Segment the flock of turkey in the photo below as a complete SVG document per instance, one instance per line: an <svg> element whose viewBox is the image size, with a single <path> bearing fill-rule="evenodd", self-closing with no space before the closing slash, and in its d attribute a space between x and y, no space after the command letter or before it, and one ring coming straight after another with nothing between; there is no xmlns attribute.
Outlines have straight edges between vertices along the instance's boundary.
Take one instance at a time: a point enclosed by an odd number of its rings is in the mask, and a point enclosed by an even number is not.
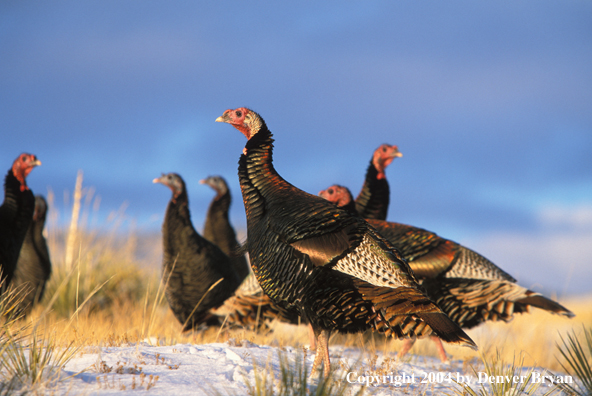
<svg viewBox="0 0 592 396"><path fill-rule="evenodd" d="M196 231L191 222L185 181L176 173L165 174L153 180L171 189L172 197L168 204L162 229L163 245L163 279L167 300L175 316L186 330L223 323L233 326L254 327L273 319L294 323L307 323L311 332L311 346L316 349L313 371L323 362L325 376L330 370L328 343L331 332L357 332L372 330L406 340L398 356L405 355L417 337L428 336L436 342L441 360L448 360L441 341L476 348L475 344L464 331L488 320L510 321L514 313L527 312L531 306L569 317L574 314L550 299L518 285L515 279L478 253L421 228L385 221L390 197L384 169L400 154L397 147L383 144L373 153L362 190L355 201L347 187L334 185L314 196L288 183L274 169L272 159L273 141L272 134L259 114L245 107L226 111L216 121L230 124L245 135L247 142L239 161L238 173L247 219L247 241L241 246L227 216L231 199L227 183L218 176L200 181L214 188L216 194L208 210L203 236ZM2 292L18 289L25 295L18 310L25 313L40 298L51 271L48 251L42 233L47 205L41 196L34 198L26 183L26 175L40 163L34 155L21 154L14 162L5 179L5 199L0 211L0 261L2 273ZM249 255L251 271L244 253Z"/></svg>

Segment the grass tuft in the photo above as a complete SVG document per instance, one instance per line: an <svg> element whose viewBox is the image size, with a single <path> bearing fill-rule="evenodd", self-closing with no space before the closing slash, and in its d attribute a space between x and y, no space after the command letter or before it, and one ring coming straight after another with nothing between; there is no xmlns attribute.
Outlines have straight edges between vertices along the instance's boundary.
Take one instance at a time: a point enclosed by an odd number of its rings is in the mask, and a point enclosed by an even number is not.
<svg viewBox="0 0 592 396"><path fill-rule="evenodd" d="M493 377L504 379L499 382L495 381L487 386L483 383L479 383L480 387L476 390L471 387L469 383L456 383L460 389L454 389L454 394L461 396L509 396L530 395L537 391L541 385L541 382L533 382L532 380L535 369L530 367L524 374L524 357L521 353L517 361L515 355L511 364L507 364L502 358L498 350L493 358L481 354L481 360L487 377ZM558 387L554 386L547 392L545 392L543 396L551 395L559 391ZM471 365L472 370L475 376L480 377L476 368ZM517 377L519 380L515 382L511 380Z"/></svg>
<svg viewBox="0 0 592 396"><path fill-rule="evenodd" d="M280 372L280 378L275 380L269 361L266 365L265 369L257 368L260 367L254 360L253 364L254 378L254 383L245 375L245 383L250 396L339 396L350 395L352 390L350 385L345 378L338 377L333 369L327 378L324 378L321 370L319 370L318 376L314 377L308 373L306 359L306 355L302 352L297 353L293 363L288 356L280 351L278 351L278 355ZM362 396L365 390L364 386L359 389L353 396Z"/></svg>
<svg viewBox="0 0 592 396"><path fill-rule="evenodd" d="M71 343L63 347L59 347L55 341L56 335L39 334L34 328L32 334L25 338L21 335L15 336L7 330L7 344L0 359L0 369L7 380L7 382L17 386L34 387L42 384L46 386L55 383L60 377L60 370L67 362L73 358L80 348L75 346Z"/></svg>
<svg viewBox="0 0 592 396"><path fill-rule="evenodd" d="M70 344L63 347L58 347L55 334L47 336L39 332L36 323L26 321L20 316L16 316L16 309L20 304L20 300L14 296L19 294L17 290L10 290L0 296L0 317L2 321L0 328L0 395L25 394L31 389L51 384L60 377L60 368L64 365L75 355L79 348Z"/></svg>
<svg viewBox="0 0 592 396"><path fill-rule="evenodd" d="M573 330L564 338L560 333L561 344L557 343L557 348L567 363L559 362L565 372L580 379L582 385L576 384L574 386L567 384L560 385L563 391L581 396L592 396L592 328L587 328L583 327L585 343L583 348L582 343Z"/></svg>

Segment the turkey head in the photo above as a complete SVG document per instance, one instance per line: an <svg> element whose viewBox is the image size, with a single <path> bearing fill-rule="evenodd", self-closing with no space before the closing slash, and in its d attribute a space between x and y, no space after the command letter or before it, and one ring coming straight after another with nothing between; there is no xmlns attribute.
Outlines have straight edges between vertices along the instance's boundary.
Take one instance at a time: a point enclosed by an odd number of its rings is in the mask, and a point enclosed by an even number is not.
<svg viewBox="0 0 592 396"><path fill-rule="evenodd" d="M35 166L41 165L41 161L39 161L35 155L26 153L22 153L13 163L12 170L14 175L21 184L20 189L22 191L28 190L26 182L26 178Z"/></svg>
<svg viewBox="0 0 592 396"><path fill-rule="evenodd" d="M381 180L385 178L385 170L388 165L392 162L394 158L403 156L396 145L383 144L375 150L373 157L373 163L375 167L378 172L377 179Z"/></svg>

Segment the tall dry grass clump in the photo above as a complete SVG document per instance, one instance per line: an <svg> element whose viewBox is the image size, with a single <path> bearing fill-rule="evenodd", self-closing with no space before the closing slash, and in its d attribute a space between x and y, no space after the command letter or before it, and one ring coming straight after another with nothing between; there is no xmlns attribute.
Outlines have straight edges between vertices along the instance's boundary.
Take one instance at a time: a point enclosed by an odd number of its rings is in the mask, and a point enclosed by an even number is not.
<svg viewBox="0 0 592 396"><path fill-rule="evenodd" d="M147 285L146 280L147 276L135 258L136 238L132 231L125 232L120 229L124 219L124 207L117 214L112 214L104 227L98 227L92 230L86 230L86 224L79 224L81 217L85 223L89 217L90 205L94 199L94 210L98 210L99 197L94 197L94 189L82 189L82 172L79 171L73 196L72 210L69 225L66 232L58 226L59 215L53 194L49 194L50 215L47 228L48 242L53 264L52 276L47 286L47 294L51 299L51 309L53 313L64 318L101 310L109 310L115 305L130 301L139 302L145 294ZM86 199L85 211L81 214L83 197Z"/></svg>
<svg viewBox="0 0 592 396"><path fill-rule="evenodd" d="M55 334L50 334L39 329L38 322L29 322L24 320L20 308L24 295L15 289L11 289L0 296L0 395L7 395L26 394L33 390L57 383L60 379L61 374L60 370L77 352L79 348L73 345L60 346L60 338Z"/></svg>

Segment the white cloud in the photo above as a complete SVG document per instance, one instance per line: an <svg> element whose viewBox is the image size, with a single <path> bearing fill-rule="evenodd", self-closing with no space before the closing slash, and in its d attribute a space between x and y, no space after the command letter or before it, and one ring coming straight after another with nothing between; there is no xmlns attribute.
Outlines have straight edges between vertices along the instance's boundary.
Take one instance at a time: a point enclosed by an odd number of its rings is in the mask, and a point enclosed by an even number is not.
<svg viewBox="0 0 592 396"><path fill-rule="evenodd" d="M540 210L537 217L541 224L545 226L567 226L571 228L580 229L585 228L592 229L592 205L580 205L575 207L549 206Z"/></svg>
<svg viewBox="0 0 592 396"><path fill-rule="evenodd" d="M478 252L491 260L497 265L515 277L521 285L548 293L556 293L560 295L568 295L588 293L592 290L592 229L578 231L574 230L537 233L497 233L481 236L470 240L462 241L464 245Z"/></svg>

